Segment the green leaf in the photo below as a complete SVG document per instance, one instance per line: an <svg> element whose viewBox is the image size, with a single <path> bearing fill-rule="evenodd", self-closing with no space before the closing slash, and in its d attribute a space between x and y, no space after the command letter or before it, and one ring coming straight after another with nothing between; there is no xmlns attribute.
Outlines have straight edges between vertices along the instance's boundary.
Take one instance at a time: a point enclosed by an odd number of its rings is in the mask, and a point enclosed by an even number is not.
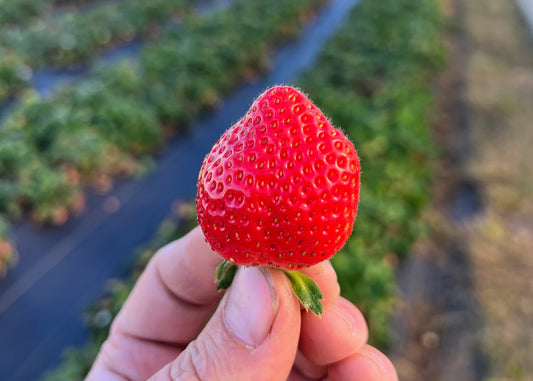
<svg viewBox="0 0 533 381"><path fill-rule="evenodd" d="M290 271L286 270L285 272L290 281L292 289L303 305L306 310L311 310L315 315L320 316L323 310L322 302L323 296L317 284L312 279L298 271Z"/></svg>
<svg viewBox="0 0 533 381"><path fill-rule="evenodd" d="M218 282L217 286L217 290L223 289L227 289L231 284L237 269L236 265L228 261L224 260L218 267L217 265L216 274L216 278Z"/></svg>

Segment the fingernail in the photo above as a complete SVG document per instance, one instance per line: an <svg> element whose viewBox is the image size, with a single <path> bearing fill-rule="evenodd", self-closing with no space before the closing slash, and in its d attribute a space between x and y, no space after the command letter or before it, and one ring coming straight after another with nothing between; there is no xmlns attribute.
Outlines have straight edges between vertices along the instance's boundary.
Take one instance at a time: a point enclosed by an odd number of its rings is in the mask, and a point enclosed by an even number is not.
<svg viewBox="0 0 533 381"><path fill-rule="evenodd" d="M273 279L271 273L267 269L251 268L243 268L239 269L232 283L224 310L224 319L226 326L231 333L240 340L249 346L256 347L266 338L270 331L278 309L279 303L279 298L275 288Z"/></svg>

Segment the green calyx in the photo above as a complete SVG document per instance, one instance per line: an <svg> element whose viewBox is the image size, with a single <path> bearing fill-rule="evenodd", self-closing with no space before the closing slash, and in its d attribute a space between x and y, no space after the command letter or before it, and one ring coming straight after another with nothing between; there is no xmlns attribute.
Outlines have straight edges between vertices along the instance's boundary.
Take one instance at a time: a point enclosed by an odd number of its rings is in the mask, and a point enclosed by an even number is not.
<svg viewBox="0 0 533 381"><path fill-rule="evenodd" d="M236 265L228 261L224 260L221 264L218 265L216 270L217 290L226 289L231 285L237 269Z"/></svg>
<svg viewBox="0 0 533 381"><path fill-rule="evenodd" d="M289 279L293 291L307 311L310 310L317 316L321 316L323 309L322 300L323 296L318 286L311 278L296 270L283 270ZM217 290L226 289L230 286L234 277L238 266L228 261L224 261L216 268Z"/></svg>
<svg viewBox="0 0 533 381"><path fill-rule="evenodd" d="M293 271L285 270L285 273L290 281L292 290L299 299L302 304L307 311L310 310L317 316L321 316L323 309L322 301L323 296L317 284L309 277L298 271L294 270Z"/></svg>

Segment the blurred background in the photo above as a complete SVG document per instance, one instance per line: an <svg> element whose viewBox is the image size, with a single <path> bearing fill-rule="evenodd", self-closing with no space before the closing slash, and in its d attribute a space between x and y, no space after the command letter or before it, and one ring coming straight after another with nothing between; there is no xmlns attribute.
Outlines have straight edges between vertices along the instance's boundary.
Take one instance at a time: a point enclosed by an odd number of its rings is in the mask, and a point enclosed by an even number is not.
<svg viewBox="0 0 533 381"><path fill-rule="evenodd" d="M533 380L533 184L531 150L533 136L533 0L81 0L0 0L0 380L83 380L113 320L146 263L158 248L196 226L194 202L197 175L203 158L220 135L246 112L253 99L269 86L282 83L300 87L352 139L361 158L363 172L360 205L353 235L333 261L344 295L360 307L369 322L371 343L392 357L402 380Z"/></svg>

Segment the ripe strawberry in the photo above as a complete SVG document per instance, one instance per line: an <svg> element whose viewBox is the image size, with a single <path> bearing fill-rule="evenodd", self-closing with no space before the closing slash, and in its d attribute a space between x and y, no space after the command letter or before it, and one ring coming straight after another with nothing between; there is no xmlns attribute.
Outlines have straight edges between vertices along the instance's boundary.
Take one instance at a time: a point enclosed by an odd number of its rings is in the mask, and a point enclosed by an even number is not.
<svg viewBox="0 0 533 381"><path fill-rule="evenodd" d="M351 232L356 215L359 196L360 174L360 163L353 145L342 132L334 128L321 111L300 92L292 87L280 86L268 90L258 97L244 117L222 135L204 161L199 175L197 201L198 221L210 245L223 257L236 265L255 266L269 265L287 269L312 265L331 257L343 246Z"/></svg>

